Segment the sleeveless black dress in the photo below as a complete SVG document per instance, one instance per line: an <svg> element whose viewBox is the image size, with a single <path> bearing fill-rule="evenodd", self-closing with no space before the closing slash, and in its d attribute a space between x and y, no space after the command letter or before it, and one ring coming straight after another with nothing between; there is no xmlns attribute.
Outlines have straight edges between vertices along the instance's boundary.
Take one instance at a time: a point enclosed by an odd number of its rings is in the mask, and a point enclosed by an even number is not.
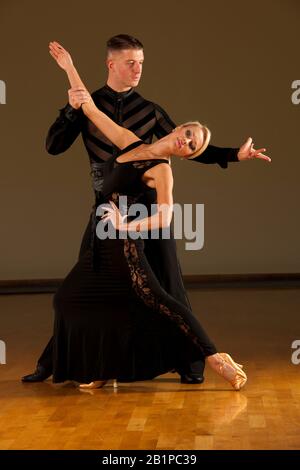
<svg viewBox="0 0 300 470"><path fill-rule="evenodd" d="M179 291L175 298L161 286L159 280L164 279L164 273L155 274L155 262L149 263L143 239L134 240L130 237L100 240L95 234L97 220L95 203L91 248L85 251L71 271L64 280L53 299L55 314L53 352L53 382L60 382L71 380L87 383L96 380L105 380L115 378L122 382L151 379L174 369L181 370L186 363L201 360L217 351L192 311L183 286L180 267L174 247L169 251L173 256L167 258L168 265L158 262L157 266L164 267L169 271L165 277L171 285L173 280ZM150 189L142 180L143 173L155 165L168 162L164 159L119 163L114 156L107 163L107 173L102 191L103 199L97 203L113 200L118 207L120 196L127 196L128 206L135 203L145 203L145 193ZM119 155L141 145L144 141L138 141L125 148ZM166 247L176 241L172 240L163 240ZM164 251L160 242L157 257ZM152 245L152 257L154 253Z"/></svg>

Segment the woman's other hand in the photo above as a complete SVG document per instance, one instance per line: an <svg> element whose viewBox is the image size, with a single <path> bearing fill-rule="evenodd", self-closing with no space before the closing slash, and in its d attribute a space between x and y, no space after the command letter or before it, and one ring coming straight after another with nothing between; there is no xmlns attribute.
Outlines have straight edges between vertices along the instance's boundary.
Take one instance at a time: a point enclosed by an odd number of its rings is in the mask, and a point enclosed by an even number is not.
<svg viewBox="0 0 300 470"><path fill-rule="evenodd" d="M110 202L110 206L106 205L105 206L101 206L106 212L106 214L102 215L101 220L101 221L106 224L110 220L112 224L115 229L119 230L126 229L127 225L125 222L127 215L122 215L119 209L113 201L108 201Z"/></svg>

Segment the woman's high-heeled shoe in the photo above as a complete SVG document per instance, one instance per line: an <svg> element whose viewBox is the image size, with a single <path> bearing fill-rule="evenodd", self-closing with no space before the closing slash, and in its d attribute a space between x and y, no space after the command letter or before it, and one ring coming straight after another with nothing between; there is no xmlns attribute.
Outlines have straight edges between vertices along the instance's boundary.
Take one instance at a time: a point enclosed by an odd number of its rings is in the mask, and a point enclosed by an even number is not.
<svg viewBox="0 0 300 470"><path fill-rule="evenodd" d="M223 377L230 382L234 389L238 391L239 390L246 384L247 380L247 375L242 369L243 366L235 362L229 354L225 353L219 353L220 358L221 356L222 362L220 365L220 372ZM234 377L230 379L226 376L226 372L224 368L228 363L234 370L235 368L236 373Z"/></svg>
<svg viewBox="0 0 300 470"><path fill-rule="evenodd" d="M104 380L100 381L93 381L88 384L81 384L78 386L82 389L96 389L104 387L104 385L106 385L108 381L109 380ZM114 379L113 382L113 387L116 388L118 387L117 380L118 379Z"/></svg>

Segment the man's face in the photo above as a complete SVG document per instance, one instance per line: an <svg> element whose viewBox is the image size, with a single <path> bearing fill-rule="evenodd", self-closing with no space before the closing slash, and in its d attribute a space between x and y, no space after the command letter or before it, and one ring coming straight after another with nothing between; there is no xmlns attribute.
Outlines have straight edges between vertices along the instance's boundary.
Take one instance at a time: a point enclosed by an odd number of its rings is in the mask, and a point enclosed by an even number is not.
<svg viewBox="0 0 300 470"><path fill-rule="evenodd" d="M141 77L144 58L144 54L142 49L127 49L129 50L114 51L110 53L107 59L107 64L109 73L115 81L117 81L120 86L125 87L136 87L138 84Z"/></svg>

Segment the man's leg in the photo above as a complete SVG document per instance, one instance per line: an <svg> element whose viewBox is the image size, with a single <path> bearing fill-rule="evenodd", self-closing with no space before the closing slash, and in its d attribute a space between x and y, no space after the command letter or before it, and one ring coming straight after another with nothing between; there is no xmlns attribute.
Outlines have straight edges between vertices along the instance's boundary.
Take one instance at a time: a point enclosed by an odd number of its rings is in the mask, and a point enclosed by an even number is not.
<svg viewBox="0 0 300 470"><path fill-rule="evenodd" d="M47 379L52 375L53 365L52 357L53 353L53 336L49 341L37 362L36 370L32 373L28 375L22 377L22 381L30 383L37 382L41 382ZM90 217L82 239L78 258L79 260L90 246L91 238L91 217Z"/></svg>
<svg viewBox="0 0 300 470"><path fill-rule="evenodd" d="M36 369L33 373L22 377L22 381L30 383L37 382L41 382L49 378L52 374L53 365L52 361L53 345L53 338L52 336L42 354L38 360L37 364Z"/></svg>
<svg viewBox="0 0 300 470"><path fill-rule="evenodd" d="M82 239L80 248L79 252L78 261L83 256L86 251L90 248L91 244L92 221L91 214L87 225Z"/></svg>
<svg viewBox="0 0 300 470"><path fill-rule="evenodd" d="M189 362L186 363L183 368L177 371L181 377L181 383L192 384L200 384L204 382L204 376L205 360L203 359L204 360L199 360L196 362L191 363Z"/></svg>

